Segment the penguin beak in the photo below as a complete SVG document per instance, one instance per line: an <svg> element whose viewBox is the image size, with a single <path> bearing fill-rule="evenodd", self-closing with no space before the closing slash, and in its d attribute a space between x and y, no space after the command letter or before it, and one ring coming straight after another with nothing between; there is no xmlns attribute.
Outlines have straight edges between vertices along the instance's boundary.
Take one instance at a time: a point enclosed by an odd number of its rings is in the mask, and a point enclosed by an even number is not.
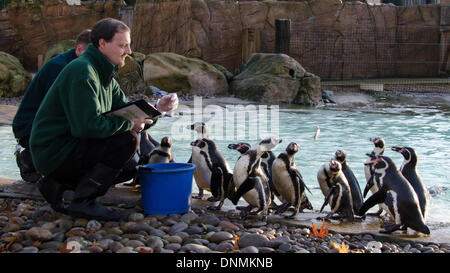
<svg viewBox="0 0 450 273"><path fill-rule="evenodd" d="M229 149L237 150L239 147L239 145L237 144L229 144L228 146L228 150Z"/></svg>
<svg viewBox="0 0 450 273"><path fill-rule="evenodd" d="M391 150L398 152L402 151L401 150L401 147L396 146L392 146L394 147L391 147Z"/></svg>

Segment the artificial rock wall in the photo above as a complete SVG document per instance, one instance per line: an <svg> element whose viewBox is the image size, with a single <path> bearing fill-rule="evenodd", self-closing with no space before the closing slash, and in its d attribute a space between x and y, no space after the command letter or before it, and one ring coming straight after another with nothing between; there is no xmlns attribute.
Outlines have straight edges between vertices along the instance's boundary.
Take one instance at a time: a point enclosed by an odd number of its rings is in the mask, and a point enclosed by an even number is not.
<svg viewBox="0 0 450 273"><path fill-rule="evenodd" d="M387 4L373 6L364 3L335 0L275 1L222 1L214 0L150 1L137 2L128 19L132 21L132 49L146 54L161 52L172 52L186 56L200 58L209 63L221 64L233 73L237 72L248 56L243 46L250 30L256 34L259 52L273 53L275 46L275 19L291 19L291 55L307 70L323 78L338 79L407 76L419 77L428 76L437 76L440 70L448 70L447 28L450 23L450 8L445 5L434 5L403 7ZM0 12L0 50L18 57L28 70L37 70L37 56L45 53L48 47L61 40L74 38L82 29L91 27L98 20L105 17L119 18L124 2L83 2L78 6L70 6L64 2L49 0L39 4L11 4ZM310 30L306 35L316 33L321 43L304 43L300 32ZM370 45L370 39L377 42Z"/></svg>

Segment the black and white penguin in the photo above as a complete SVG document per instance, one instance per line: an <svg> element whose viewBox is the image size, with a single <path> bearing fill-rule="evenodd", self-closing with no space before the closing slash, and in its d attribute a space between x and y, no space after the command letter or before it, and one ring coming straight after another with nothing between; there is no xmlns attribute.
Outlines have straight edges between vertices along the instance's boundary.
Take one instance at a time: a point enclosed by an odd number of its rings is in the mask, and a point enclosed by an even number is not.
<svg viewBox="0 0 450 273"><path fill-rule="evenodd" d="M329 192L333 185L333 179L337 174L340 170L341 166L339 165L337 161L330 161L330 162L323 164L318 171L317 175L317 179L321 190L323 195L326 197L329 193Z"/></svg>
<svg viewBox="0 0 450 273"><path fill-rule="evenodd" d="M371 153L373 156L382 155L384 154L385 150L385 145L386 147L385 141L383 138L379 137L374 137L376 138L370 138L369 140L374 144L374 148ZM365 164L364 166L364 170L366 181L368 182L370 178L373 173L373 169L371 169L371 166ZM369 159L364 163L367 163L371 161L371 159Z"/></svg>
<svg viewBox="0 0 450 273"><path fill-rule="evenodd" d="M366 185L363 192L363 197L367 197L366 196L369 190L373 193L377 192L380 187L382 182L374 174L374 169L371 165L365 163L371 162L373 158L374 158L378 155L383 155L385 151L386 144L384 139L380 137L374 137L369 140L374 144L374 148L370 154L365 154L369 157L364 164L364 170L366 181ZM380 216L383 210L389 214L387 208L384 204L380 204L378 211L374 213L370 213L369 215Z"/></svg>
<svg viewBox="0 0 450 273"><path fill-rule="evenodd" d="M167 163L172 162L173 158L172 154L171 153L172 139L169 137L163 137L161 140L160 145L153 149L149 156L149 158L147 164L160 163Z"/></svg>
<svg viewBox="0 0 450 273"><path fill-rule="evenodd" d="M426 226L422 215L418 198L413 188L410 184L397 168L395 164L389 157L379 155L367 163L374 167L376 176L382 181L380 189L366 200L360 210L358 215L364 215L368 209L377 204L383 203L388 207L388 211L391 215L395 222L390 225L384 225L384 229L381 233L390 233L399 229L402 227L406 228L408 227L416 231L426 234L430 234L430 229Z"/></svg>
<svg viewBox="0 0 450 273"><path fill-rule="evenodd" d="M364 201L360 186L356 177L347 162L346 158L346 152L343 150L337 150L335 153L335 159L341 164L342 170L345 176L350 187L353 204L353 208L355 215L358 212Z"/></svg>
<svg viewBox="0 0 450 273"><path fill-rule="evenodd" d="M268 151L268 152L263 153L261 157L261 167L263 171L266 175L268 177L269 181L268 181L271 193L271 208L277 208L277 204L273 201L275 196L279 197L279 194L275 188L272 181L272 165L275 159L276 159L275 155L272 151ZM240 142L241 143L233 144L229 144L227 148L232 149L239 151L242 155L243 154L248 151L251 147L252 146L248 143Z"/></svg>
<svg viewBox="0 0 450 273"><path fill-rule="evenodd" d="M232 199L233 204L236 204L242 196L249 205L249 206L241 211L241 215L245 217L248 213L255 214L262 212L263 221L267 218L268 209L271 203L270 192L270 188L268 182L268 178L262 170L260 166L260 160L263 153L272 150L283 140L272 137L263 140L240 156L235 165L233 173L233 180L237 190L236 193ZM254 213L250 210L254 208L258 208Z"/></svg>
<svg viewBox="0 0 450 273"><path fill-rule="evenodd" d="M272 170L273 185L279 194L279 198L283 203L277 213L283 213L289 206L294 206L295 210L288 218L292 218L299 213L302 208L302 204L309 209L313 208L307 197L305 191L307 188L302 176L295 165L294 156L298 151L300 147L297 143L291 142L283 152L279 154L277 158L273 161Z"/></svg>
<svg viewBox="0 0 450 273"><path fill-rule="evenodd" d="M243 142L239 142L241 143L233 144L229 144L228 147L230 149L238 151L240 154L244 154L251 148L251 144Z"/></svg>
<svg viewBox="0 0 450 273"><path fill-rule="evenodd" d="M220 201L219 206L211 206L207 209L216 210L220 210L226 198L231 198L234 194L233 174L227 162L221 153L217 149L216 145L212 140L205 138L201 139L198 139L190 144L197 148L194 152L198 154L193 155L193 164L195 164L200 171L204 180L199 181L201 183L198 188L209 190L215 199L208 199L208 201Z"/></svg>
<svg viewBox="0 0 450 273"><path fill-rule="evenodd" d="M204 175L200 168L196 167L194 170L193 176L199 190L199 194L196 196L191 197L197 199L202 199L204 190L210 191L209 180ZM209 130L207 124L203 122L196 122L187 126L187 130L188 129L194 130L197 134L197 139L209 138ZM200 154L200 148L199 148L191 143L192 149L191 157L189 158L188 163L192 163L198 166L203 160ZM214 197L211 198L214 199ZM210 200L213 201L215 200Z"/></svg>
<svg viewBox="0 0 450 273"><path fill-rule="evenodd" d="M413 188L418 197L421 210L424 220L426 220L428 212L428 208L430 199L430 195L421 178L417 172L416 166L417 166L418 157L416 152L413 148L409 147L398 147L394 146L391 149L402 154L404 158L404 160L400 168L400 171L405 178L406 178Z"/></svg>
<svg viewBox="0 0 450 273"><path fill-rule="evenodd" d="M325 198L324 202L320 210L321 213L325 207L328 203L330 205L331 211L326 217L326 219L332 218L335 219L339 219L344 218L349 221L353 221L354 219L353 205L350 187L346 178L344 174L340 163L334 159L333 159L328 163L330 172L328 174L331 182L331 186L328 193ZM337 217L332 217L336 213L340 215Z"/></svg>

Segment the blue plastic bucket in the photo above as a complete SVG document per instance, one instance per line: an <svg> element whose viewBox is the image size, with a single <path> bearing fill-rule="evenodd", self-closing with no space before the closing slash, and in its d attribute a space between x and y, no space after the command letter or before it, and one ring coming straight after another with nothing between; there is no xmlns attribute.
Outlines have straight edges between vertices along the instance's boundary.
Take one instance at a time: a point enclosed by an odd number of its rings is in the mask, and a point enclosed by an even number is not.
<svg viewBox="0 0 450 273"><path fill-rule="evenodd" d="M178 214L185 213L190 209L191 203L192 184L193 178L193 172L196 167L194 164L186 163L157 163L140 166L138 170L141 186L142 199L144 212L147 214Z"/></svg>

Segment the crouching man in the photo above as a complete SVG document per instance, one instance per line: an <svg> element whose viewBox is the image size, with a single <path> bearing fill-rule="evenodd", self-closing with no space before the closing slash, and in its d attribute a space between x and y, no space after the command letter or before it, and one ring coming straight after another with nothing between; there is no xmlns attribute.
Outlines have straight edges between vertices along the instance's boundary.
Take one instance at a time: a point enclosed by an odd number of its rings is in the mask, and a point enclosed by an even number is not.
<svg viewBox="0 0 450 273"><path fill-rule="evenodd" d="M146 124L151 124L152 120L136 120L130 121L120 117L106 117L103 113L120 107L128 102L125 95L113 77L117 70L124 65L126 56L131 54L130 43L130 29L121 21L107 17L97 22L92 29L90 38L91 42L81 56L67 65L57 78L44 99L36 115L31 131L30 144L32 159L36 168L44 177L38 184L41 193L55 211L66 213L74 217L110 221L118 221L121 214L117 211L106 208L97 202L96 198L105 194L110 187L119 182L117 178L130 159L134 156L139 145L138 133L142 131ZM178 104L178 97L169 95L160 99L157 105L158 110L163 112L173 110ZM74 189L74 199L67 208L61 199L66 189Z"/></svg>

